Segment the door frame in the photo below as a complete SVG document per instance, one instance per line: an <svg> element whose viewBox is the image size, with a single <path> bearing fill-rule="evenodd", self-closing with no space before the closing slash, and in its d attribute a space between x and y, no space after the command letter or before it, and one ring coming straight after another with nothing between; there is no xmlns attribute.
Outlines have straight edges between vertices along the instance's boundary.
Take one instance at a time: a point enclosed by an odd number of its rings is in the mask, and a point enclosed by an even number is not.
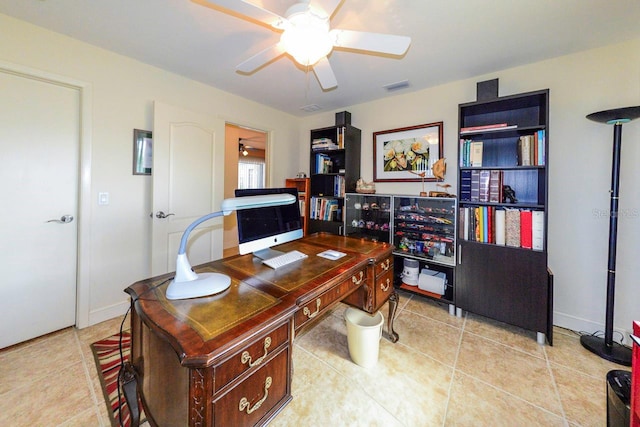
<svg viewBox="0 0 640 427"><path fill-rule="evenodd" d="M91 151L92 146L91 135L92 118L91 114L92 96L92 87L89 83L33 68L0 60L0 72L37 80L51 84L70 87L79 91L80 97L79 165L78 172L78 218L77 231L78 229L76 256L77 260L76 283L76 312L75 327L82 328L89 326L90 302L90 268L89 257L91 246L90 242L91 182Z"/></svg>

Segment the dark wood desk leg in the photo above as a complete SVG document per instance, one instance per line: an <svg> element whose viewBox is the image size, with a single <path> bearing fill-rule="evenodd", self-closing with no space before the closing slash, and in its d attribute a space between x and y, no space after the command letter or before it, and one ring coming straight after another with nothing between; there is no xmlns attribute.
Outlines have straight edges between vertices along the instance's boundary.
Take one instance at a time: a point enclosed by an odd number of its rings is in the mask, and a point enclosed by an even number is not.
<svg viewBox="0 0 640 427"><path fill-rule="evenodd" d="M395 332L393 327L396 313L399 302L399 296L398 292L394 290L392 294L389 297L389 311L387 321L387 331L383 331L383 336L390 341L394 343L399 340L399 335Z"/></svg>

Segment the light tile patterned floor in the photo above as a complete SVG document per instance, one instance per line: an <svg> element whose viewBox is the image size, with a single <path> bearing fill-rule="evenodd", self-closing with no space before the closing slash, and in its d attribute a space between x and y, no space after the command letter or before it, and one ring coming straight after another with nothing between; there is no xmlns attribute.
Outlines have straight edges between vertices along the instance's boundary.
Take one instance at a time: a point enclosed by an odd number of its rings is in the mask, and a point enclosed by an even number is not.
<svg viewBox="0 0 640 427"><path fill-rule="evenodd" d="M401 338L396 345L382 339L378 365L367 370L351 362L347 348L346 327L343 317L345 306L341 305L297 337L294 344L293 399L269 425L277 426L606 426L606 373L612 369L630 369L605 361L581 347L577 333L559 328L554 329L554 346L538 346L533 333L470 314L461 318L448 315L448 306L402 292L395 327ZM122 319L118 318L81 330L71 328L0 351L0 425L16 427L51 426L110 426L89 344L118 331Z"/></svg>

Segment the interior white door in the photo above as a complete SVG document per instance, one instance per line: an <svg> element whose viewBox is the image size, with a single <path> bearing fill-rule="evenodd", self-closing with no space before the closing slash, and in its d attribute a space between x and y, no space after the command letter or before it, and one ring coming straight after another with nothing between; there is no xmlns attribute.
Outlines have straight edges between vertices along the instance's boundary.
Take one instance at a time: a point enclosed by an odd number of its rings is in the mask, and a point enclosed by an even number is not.
<svg viewBox="0 0 640 427"><path fill-rule="evenodd" d="M77 219L80 113L80 94L78 89L0 70L0 184L3 206L0 210L0 250L2 273L0 307L0 348L76 324Z"/></svg>
<svg viewBox="0 0 640 427"><path fill-rule="evenodd" d="M155 102L154 109L153 146L152 257L152 276L174 271L177 253L183 232L189 224L203 215L219 210L223 198L224 164L224 121L216 117L189 111L161 103ZM193 266L222 257L223 243L223 218L216 218L201 225L191 233L187 248L188 259Z"/></svg>

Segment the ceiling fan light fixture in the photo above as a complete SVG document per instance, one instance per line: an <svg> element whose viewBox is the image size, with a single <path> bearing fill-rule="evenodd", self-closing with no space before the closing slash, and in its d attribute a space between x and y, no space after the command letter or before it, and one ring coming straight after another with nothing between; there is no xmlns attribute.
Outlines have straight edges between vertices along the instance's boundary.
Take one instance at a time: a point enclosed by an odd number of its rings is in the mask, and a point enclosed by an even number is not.
<svg viewBox="0 0 640 427"><path fill-rule="evenodd" d="M286 52L292 56L296 62L304 66L309 66L313 65L330 53L333 47L333 41L329 32L329 24L328 19L317 15L310 9L307 9L303 12L296 12L287 17L290 25L287 25L281 37L280 42Z"/></svg>

